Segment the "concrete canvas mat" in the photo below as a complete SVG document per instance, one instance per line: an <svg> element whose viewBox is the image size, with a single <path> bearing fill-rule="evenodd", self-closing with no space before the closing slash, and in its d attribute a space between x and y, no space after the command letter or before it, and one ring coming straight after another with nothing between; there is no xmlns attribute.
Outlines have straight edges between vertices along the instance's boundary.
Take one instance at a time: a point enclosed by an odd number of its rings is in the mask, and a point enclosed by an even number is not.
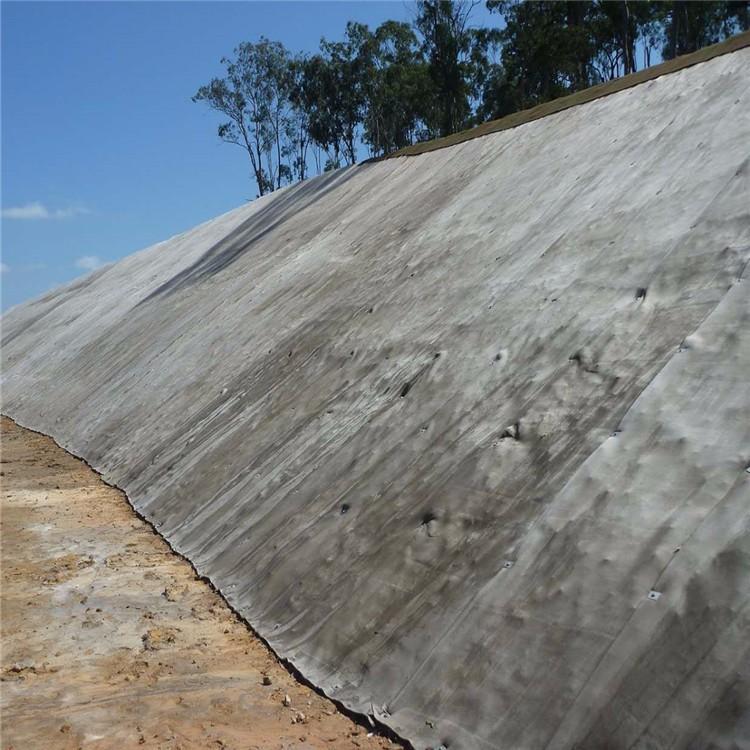
<svg viewBox="0 0 750 750"><path fill-rule="evenodd" d="M334 699L387 725L420 748L750 748L750 48L743 48L526 124L421 155L389 159L332 172L273 193L11 310L2 318L2 411L84 458L208 578L271 646Z"/></svg>

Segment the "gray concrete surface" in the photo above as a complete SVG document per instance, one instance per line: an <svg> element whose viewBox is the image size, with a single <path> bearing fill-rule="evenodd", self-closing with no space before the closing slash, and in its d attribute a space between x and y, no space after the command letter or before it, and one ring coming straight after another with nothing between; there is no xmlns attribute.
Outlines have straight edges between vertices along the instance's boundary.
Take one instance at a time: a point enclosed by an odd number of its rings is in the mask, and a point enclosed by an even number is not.
<svg viewBox="0 0 750 750"><path fill-rule="evenodd" d="M750 748L750 333L750 49L744 49L529 124L418 157L388 160L332 173L261 199L8 312L2 319L3 410L22 424L51 435L126 491L137 508L212 581L271 645L329 694L356 710L376 716L420 748Z"/></svg>

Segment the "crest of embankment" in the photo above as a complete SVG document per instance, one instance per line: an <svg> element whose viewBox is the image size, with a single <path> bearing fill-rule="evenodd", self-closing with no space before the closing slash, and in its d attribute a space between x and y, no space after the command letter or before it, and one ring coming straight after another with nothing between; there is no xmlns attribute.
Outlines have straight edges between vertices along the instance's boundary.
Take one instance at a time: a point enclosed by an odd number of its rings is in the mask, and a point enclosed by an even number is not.
<svg viewBox="0 0 750 750"><path fill-rule="evenodd" d="M387 724L419 746L525 748L732 747L747 736L750 699L750 548L747 510L750 499L750 284L745 277L750 251L750 49L744 47L539 119L407 159L389 159L331 173L268 196L17 308L3 317L3 410L23 424L51 435L126 491L134 505L211 580L271 645L334 698Z"/></svg>

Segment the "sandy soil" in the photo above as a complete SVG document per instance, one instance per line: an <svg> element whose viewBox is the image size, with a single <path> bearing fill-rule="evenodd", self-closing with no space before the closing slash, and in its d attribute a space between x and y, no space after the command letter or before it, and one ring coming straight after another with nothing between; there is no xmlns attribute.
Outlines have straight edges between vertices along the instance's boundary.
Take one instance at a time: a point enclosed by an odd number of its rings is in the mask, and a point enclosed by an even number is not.
<svg viewBox="0 0 750 750"><path fill-rule="evenodd" d="M342 714L331 703L297 682L203 580L133 513L123 494L103 483L92 470L44 437L23 429L2 418L2 715L2 749L24 750L36 748L236 748L240 749L371 748L397 747L386 738L373 736Z"/></svg>

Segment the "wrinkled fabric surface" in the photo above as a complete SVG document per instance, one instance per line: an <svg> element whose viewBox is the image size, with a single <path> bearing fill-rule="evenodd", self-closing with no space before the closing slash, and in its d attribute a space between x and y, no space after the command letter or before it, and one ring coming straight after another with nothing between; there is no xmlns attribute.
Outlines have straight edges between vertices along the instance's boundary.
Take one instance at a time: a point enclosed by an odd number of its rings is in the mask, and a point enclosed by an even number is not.
<svg viewBox="0 0 750 750"><path fill-rule="evenodd" d="M214 583L271 646L335 699L382 721L420 748L733 748L750 746L750 284L750 49L744 49L531 123L421 156L365 164L325 175L272 194L9 311L2 319L2 411L86 459Z"/></svg>

